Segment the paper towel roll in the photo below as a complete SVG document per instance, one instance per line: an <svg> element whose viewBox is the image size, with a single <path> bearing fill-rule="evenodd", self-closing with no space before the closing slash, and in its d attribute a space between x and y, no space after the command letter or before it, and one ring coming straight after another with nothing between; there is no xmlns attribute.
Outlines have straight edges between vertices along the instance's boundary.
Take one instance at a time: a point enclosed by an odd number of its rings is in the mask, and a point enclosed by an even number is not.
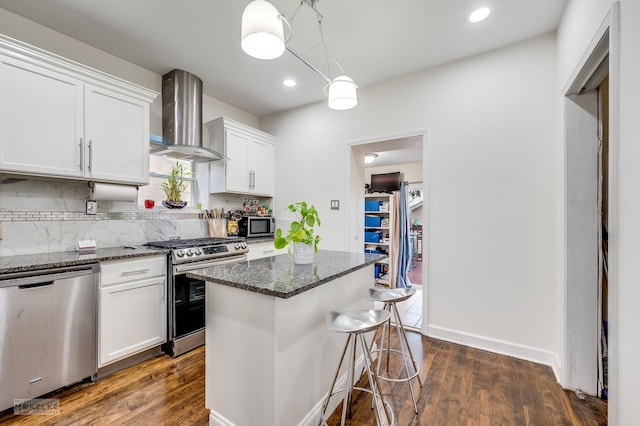
<svg viewBox="0 0 640 426"><path fill-rule="evenodd" d="M91 199L97 201L101 200L116 201L137 201L137 187L135 186L100 183L92 183L90 184L91 188Z"/></svg>

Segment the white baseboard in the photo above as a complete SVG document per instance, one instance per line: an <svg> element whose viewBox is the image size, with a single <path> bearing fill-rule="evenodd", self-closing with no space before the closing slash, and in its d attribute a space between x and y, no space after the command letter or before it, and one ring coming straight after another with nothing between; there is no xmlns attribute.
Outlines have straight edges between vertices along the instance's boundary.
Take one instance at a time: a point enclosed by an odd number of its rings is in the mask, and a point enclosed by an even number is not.
<svg viewBox="0 0 640 426"><path fill-rule="evenodd" d="M434 338L451 342L495 353L550 366L553 371L557 381L561 384L560 377L560 365L557 353L511 342L486 337L472 334L437 326L427 326L428 336Z"/></svg>
<svg viewBox="0 0 640 426"><path fill-rule="evenodd" d="M209 425L212 426L235 426L235 424L234 424L219 413L218 414L214 409L210 410L209 419Z"/></svg>

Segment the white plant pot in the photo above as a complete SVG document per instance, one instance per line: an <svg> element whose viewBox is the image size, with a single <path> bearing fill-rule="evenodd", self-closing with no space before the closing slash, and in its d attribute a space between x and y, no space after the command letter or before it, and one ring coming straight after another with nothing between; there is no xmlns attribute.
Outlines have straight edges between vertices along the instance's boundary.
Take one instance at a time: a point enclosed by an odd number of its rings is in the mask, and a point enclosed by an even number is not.
<svg viewBox="0 0 640 426"><path fill-rule="evenodd" d="M314 253L314 246L309 244L299 243L293 243L293 255L295 264L309 264L313 263Z"/></svg>

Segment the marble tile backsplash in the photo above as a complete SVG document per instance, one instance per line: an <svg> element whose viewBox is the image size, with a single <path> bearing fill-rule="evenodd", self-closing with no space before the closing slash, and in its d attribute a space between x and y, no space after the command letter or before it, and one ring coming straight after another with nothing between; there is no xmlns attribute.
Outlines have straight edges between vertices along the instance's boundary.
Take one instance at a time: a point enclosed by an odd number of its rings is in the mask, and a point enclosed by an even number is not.
<svg viewBox="0 0 640 426"><path fill-rule="evenodd" d="M31 179L25 180L7 179L0 176L0 225L2 229L0 244L0 256L76 250L76 241L86 239L94 239L100 248L142 244L148 241L168 239L172 237L191 238L203 237L208 235L206 222L198 211L172 211L161 208L150 210L139 209L136 202L98 202L98 215L88 215L84 213L85 203L89 196L88 186L82 182Z"/></svg>

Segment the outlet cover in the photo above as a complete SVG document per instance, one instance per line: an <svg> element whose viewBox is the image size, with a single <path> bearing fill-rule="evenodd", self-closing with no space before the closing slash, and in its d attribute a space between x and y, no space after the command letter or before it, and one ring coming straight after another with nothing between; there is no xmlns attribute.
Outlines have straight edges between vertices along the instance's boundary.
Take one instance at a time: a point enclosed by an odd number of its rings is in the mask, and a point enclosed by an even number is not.
<svg viewBox="0 0 640 426"><path fill-rule="evenodd" d="M339 210L339 200L331 200L331 210Z"/></svg>
<svg viewBox="0 0 640 426"><path fill-rule="evenodd" d="M93 215L97 214L97 201L91 200L87 200L86 205L86 214L89 215Z"/></svg>

